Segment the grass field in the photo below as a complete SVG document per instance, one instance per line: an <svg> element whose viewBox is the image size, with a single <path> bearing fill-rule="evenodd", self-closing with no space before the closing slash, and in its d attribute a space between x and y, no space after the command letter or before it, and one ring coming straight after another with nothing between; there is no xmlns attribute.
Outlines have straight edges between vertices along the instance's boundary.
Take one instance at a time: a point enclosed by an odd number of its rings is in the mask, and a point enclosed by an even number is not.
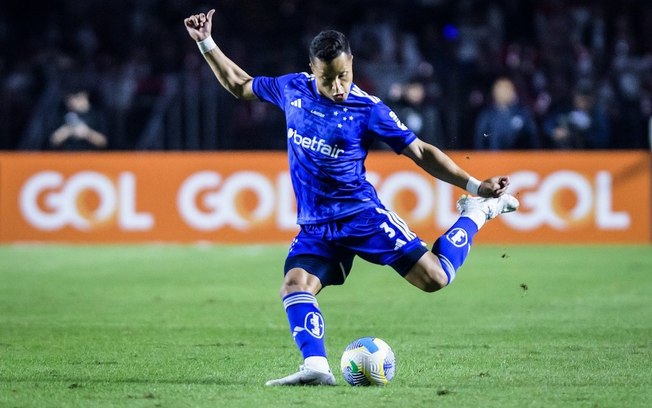
<svg viewBox="0 0 652 408"><path fill-rule="evenodd" d="M0 246L0 407L327 407L652 407L652 246L477 246L452 286L436 294L420 293L390 270L357 260L353 272L345 286L328 288L318 297L327 325L326 340L338 387L267 388L264 381L295 371L300 363L278 296L285 246ZM394 349L398 363L395 380L385 388L352 388L342 380L338 361L349 340L368 335L384 338Z"/></svg>

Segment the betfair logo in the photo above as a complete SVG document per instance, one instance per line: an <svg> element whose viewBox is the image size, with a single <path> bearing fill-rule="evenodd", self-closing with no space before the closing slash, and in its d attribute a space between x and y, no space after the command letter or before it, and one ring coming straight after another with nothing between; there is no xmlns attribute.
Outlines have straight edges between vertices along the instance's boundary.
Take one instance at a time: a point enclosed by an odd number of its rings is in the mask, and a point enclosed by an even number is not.
<svg viewBox="0 0 652 408"><path fill-rule="evenodd" d="M300 134L294 129L288 128L287 137L295 144L309 150L334 158L338 158L339 154L346 152L336 144L331 146L323 139L315 137L305 137Z"/></svg>

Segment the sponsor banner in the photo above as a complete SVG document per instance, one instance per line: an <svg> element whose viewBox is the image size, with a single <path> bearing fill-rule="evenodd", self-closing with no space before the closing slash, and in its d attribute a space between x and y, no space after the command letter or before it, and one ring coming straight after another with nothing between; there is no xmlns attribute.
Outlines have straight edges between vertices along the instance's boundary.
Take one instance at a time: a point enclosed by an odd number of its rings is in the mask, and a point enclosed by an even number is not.
<svg viewBox="0 0 652 408"><path fill-rule="evenodd" d="M650 152L539 152L471 152L451 153L451 157L461 166L477 178L485 178L494 175L508 175L512 181L509 192L517 197L521 203L519 211L499 217L489 222L475 239L474 243L617 243L651 242L651 169ZM432 180L405 164L401 157L394 159L370 156L367 169L378 169L381 180L380 195L386 204L400 214L421 238L433 236L424 234L433 228L439 231L446 230L457 218L454 205L461 191L442 182Z"/></svg>
<svg viewBox="0 0 652 408"><path fill-rule="evenodd" d="M295 224L296 208L285 154L280 152L249 152L245 153L190 153L0 154L0 242L195 242L248 243L289 242L299 229ZM523 152L497 153L453 152L452 158L477 178L501 174L510 175L512 182L511 192L523 203L520 211L490 221L474 242L499 243L573 243L650 242L651 231L650 154L645 152ZM405 157L385 152L372 152L367 162L368 178L376 187L384 205L398 213L423 240L430 242L447 230L457 218L455 203L462 191L430 177Z"/></svg>

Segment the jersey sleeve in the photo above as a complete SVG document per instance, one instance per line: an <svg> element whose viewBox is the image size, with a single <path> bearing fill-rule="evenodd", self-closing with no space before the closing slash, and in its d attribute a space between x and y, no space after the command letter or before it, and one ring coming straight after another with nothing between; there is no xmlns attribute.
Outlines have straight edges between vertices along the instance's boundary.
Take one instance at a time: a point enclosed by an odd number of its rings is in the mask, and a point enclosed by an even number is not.
<svg viewBox="0 0 652 408"><path fill-rule="evenodd" d="M388 106L379 101L372 109L368 129L378 137L378 139L386 143L395 153L399 154L411 143L418 137L403 124L397 116Z"/></svg>
<svg viewBox="0 0 652 408"><path fill-rule="evenodd" d="M253 79L252 89L254 93L261 101L271 103L284 110L285 102L284 89L288 82L294 79L298 74L289 74L284 76L274 77L258 76Z"/></svg>

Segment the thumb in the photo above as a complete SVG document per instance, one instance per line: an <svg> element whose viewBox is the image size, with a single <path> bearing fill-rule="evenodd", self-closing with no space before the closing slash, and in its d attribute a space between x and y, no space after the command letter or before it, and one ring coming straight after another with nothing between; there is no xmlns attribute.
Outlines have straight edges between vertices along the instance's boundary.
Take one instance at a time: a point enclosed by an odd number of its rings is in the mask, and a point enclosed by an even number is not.
<svg viewBox="0 0 652 408"><path fill-rule="evenodd" d="M215 9L211 9L207 14L207 16L206 16L208 21L212 21L212 17L215 12Z"/></svg>

